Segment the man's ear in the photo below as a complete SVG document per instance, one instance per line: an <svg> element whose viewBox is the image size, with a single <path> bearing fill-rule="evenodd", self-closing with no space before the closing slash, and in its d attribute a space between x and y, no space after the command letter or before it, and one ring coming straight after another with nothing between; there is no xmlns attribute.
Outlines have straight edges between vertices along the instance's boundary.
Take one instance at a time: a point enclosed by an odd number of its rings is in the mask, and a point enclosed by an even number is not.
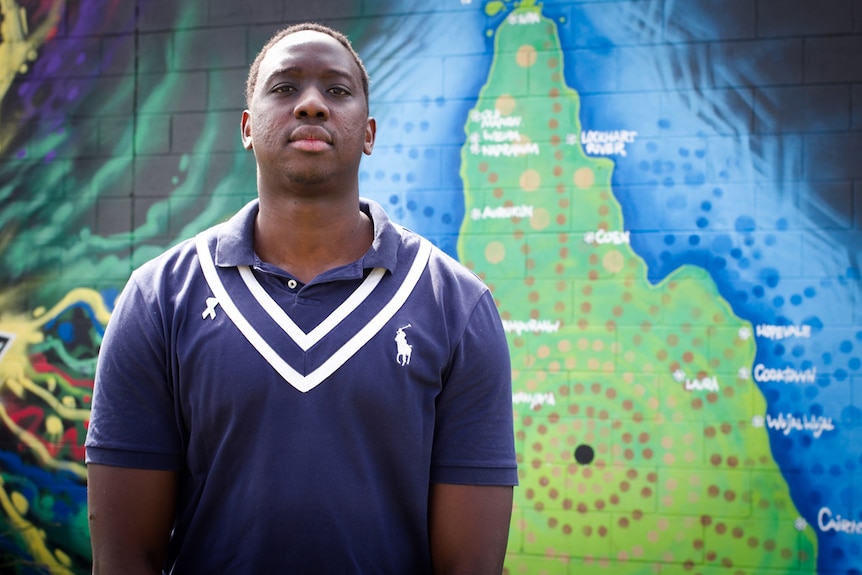
<svg viewBox="0 0 862 575"><path fill-rule="evenodd" d="M373 117L369 117L367 121L365 140L365 142L363 150L366 155L371 155L376 135L376 121Z"/></svg>
<svg viewBox="0 0 862 575"><path fill-rule="evenodd" d="M249 110L244 110L242 114L241 123L241 134L243 146L246 150L253 150L253 141L251 133L251 118Z"/></svg>

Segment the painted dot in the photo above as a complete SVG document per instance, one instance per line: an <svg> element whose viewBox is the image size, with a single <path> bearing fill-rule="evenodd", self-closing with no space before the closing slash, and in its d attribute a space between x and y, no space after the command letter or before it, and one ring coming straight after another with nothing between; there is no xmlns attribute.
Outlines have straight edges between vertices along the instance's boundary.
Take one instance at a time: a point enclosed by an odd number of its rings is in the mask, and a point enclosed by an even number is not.
<svg viewBox="0 0 862 575"><path fill-rule="evenodd" d="M505 246L500 242L493 241L495 242L489 242L485 249L485 257L488 262L493 264L497 264L503 261L506 254Z"/></svg>
<svg viewBox="0 0 862 575"><path fill-rule="evenodd" d="M519 48L516 53L516 61L518 65L525 68L533 66L537 60L537 53L535 48L530 45L524 45Z"/></svg>
<svg viewBox="0 0 862 575"><path fill-rule="evenodd" d="M582 167L575 172L574 177L574 183L578 188L587 189L592 186L595 180L595 175L592 169L587 167Z"/></svg>
<svg viewBox="0 0 862 575"><path fill-rule="evenodd" d="M590 464L594 460L595 454L594 449L590 446L585 444L581 444L575 449L574 454L575 459L579 464L586 465Z"/></svg>
<svg viewBox="0 0 862 575"><path fill-rule="evenodd" d="M495 109L499 111L502 115L507 116L513 113L516 106L516 102L515 98L507 94L503 94L496 99L495 104Z"/></svg>
<svg viewBox="0 0 862 575"><path fill-rule="evenodd" d="M543 208L536 208L530 220L530 225L535 230L542 230L546 228L550 225L551 217L547 209Z"/></svg>
<svg viewBox="0 0 862 575"><path fill-rule="evenodd" d="M624 267L625 259L622 253L617 250L614 250L607 253L602 259L602 264L604 269L612 273L619 273Z"/></svg>
<svg viewBox="0 0 862 575"><path fill-rule="evenodd" d="M541 184L541 175L536 169L526 169L521 175L519 181L520 187L526 192L532 192L538 189Z"/></svg>

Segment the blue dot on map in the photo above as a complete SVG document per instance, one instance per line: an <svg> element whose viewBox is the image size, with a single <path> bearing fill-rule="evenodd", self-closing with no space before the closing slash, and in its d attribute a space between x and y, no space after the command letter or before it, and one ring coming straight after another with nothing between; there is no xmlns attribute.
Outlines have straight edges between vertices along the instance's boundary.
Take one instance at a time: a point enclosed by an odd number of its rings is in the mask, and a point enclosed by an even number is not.
<svg viewBox="0 0 862 575"><path fill-rule="evenodd" d="M764 268L760 273L760 279L770 288L774 288L778 285L780 277L778 270L771 268Z"/></svg>
<svg viewBox="0 0 862 575"><path fill-rule="evenodd" d="M754 231L756 227L754 219L748 216L741 216L736 219L734 226L735 230L741 233L750 232Z"/></svg>

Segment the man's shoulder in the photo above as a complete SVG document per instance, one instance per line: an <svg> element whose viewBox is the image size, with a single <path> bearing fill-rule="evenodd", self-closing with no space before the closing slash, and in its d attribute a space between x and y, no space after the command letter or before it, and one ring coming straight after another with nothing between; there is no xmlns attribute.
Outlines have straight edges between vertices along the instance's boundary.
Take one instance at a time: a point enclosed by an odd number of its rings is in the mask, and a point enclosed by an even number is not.
<svg viewBox="0 0 862 575"><path fill-rule="evenodd" d="M197 258L195 243L195 238L187 238L168 248L143 263L132 272L132 278L142 279L147 278L152 279L168 274L172 274L186 267L190 261Z"/></svg>
<svg viewBox="0 0 862 575"><path fill-rule="evenodd" d="M423 236L406 228L401 228L401 248L399 252L399 262L406 260L414 262L421 257L425 262L424 267L427 272L424 276L427 288L435 292L434 300L451 310L458 309L469 312L489 289L482 279L465 265ZM422 257L423 250L427 253L427 257Z"/></svg>
<svg viewBox="0 0 862 575"><path fill-rule="evenodd" d="M487 289L482 279L466 265L451 255L427 238L404 227L402 244L416 243L416 245L427 244L430 251L428 263L429 269L436 275L446 277L453 281L480 289Z"/></svg>

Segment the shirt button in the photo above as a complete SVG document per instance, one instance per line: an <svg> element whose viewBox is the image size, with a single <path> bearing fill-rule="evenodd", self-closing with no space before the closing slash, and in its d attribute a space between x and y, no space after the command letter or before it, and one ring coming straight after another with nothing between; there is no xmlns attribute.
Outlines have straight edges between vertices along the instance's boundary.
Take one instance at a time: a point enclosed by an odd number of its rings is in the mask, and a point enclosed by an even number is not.
<svg viewBox="0 0 862 575"><path fill-rule="evenodd" d="M288 287L291 289L295 289L297 286L298 285L296 280L294 279L289 279L287 283Z"/></svg>

